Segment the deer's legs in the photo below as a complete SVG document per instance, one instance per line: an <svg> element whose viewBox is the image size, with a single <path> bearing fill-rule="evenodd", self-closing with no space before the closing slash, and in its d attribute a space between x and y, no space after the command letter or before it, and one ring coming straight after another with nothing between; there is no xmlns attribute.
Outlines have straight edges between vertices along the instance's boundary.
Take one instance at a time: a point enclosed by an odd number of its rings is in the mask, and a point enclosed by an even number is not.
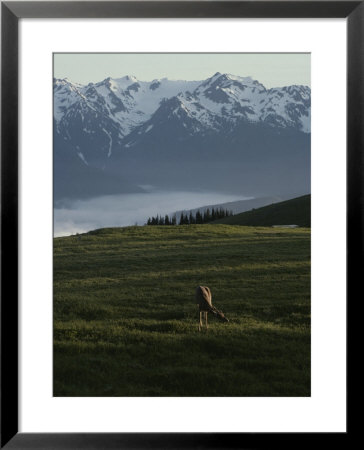
<svg viewBox="0 0 364 450"><path fill-rule="evenodd" d="M202 325L202 311L199 311L199 331L201 331Z"/></svg>
<svg viewBox="0 0 364 450"><path fill-rule="evenodd" d="M205 318L206 328L206 332L208 329L208 313L209 312L205 311Z"/></svg>

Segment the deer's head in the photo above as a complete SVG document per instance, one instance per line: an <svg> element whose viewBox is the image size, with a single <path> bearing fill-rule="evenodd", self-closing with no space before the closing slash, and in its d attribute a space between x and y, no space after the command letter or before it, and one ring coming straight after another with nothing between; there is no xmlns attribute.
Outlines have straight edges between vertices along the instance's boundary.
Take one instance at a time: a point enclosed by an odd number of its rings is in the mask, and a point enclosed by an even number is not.
<svg viewBox="0 0 364 450"><path fill-rule="evenodd" d="M225 315L221 312L219 312L217 316L218 317L220 321L225 322L229 322L229 319L225 317Z"/></svg>

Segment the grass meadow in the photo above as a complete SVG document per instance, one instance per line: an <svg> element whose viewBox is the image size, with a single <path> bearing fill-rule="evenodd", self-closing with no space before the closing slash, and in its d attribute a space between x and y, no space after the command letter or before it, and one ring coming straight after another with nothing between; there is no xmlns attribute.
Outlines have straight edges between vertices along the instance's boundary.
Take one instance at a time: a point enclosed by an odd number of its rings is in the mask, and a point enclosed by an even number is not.
<svg viewBox="0 0 364 450"><path fill-rule="evenodd" d="M310 396L310 228L283 229L277 228L207 224L203 225L135 227L101 229L81 235L54 239L54 396ZM211 288L213 304L230 319L230 323L220 323L209 313L209 332L198 332L198 309L194 296L197 285L207 285Z"/></svg>

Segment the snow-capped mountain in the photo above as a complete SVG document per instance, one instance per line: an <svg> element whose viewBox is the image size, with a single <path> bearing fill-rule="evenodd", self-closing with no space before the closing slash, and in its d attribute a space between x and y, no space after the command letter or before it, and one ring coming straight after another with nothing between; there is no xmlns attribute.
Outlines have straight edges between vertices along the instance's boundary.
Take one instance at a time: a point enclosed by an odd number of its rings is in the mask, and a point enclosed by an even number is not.
<svg viewBox="0 0 364 450"><path fill-rule="evenodd" d="M118 79L108 78L98 83L90 83L85 86L74 84L66 79L54 79L54 115L57 125L63 126L67 115L68 108L79 109L81 114L88 109L98 114L104 115L118 126L119 138L123 138L137 126L148 120L157 109L163 99L170 98L182 92L193 89L201 83L197 81L172 81L165 78L148 82L139 81L133 76L126 76ZM84 123L84 132L92 132L92 124L85 118Z"/></svg>
<svg viewBox="0 0 364 450"><path fill-rule="evenodd" d="M231 129L240 122L255 123L284 128L294 128L305 133L310 133L310 88L303 86L292 86L267 90L263 85L249 77L242 77L217 73L204 81L173 81L165 78L149 82L139 81L132 75L117 79L108 78L98 83L90 83L85 86L73 83L65 79L54 79L54 115L56 131L64 140L72 142L76 152L84 163L88 165L88 158L94 163L101 158L110 157L114 149L133 145L133 141L127 137L138 128L138 134L148 133L156 123L170 119L172 114L190 134ZM90 151L93 146L96 152Z"/></svg>
<svg viewBox="0 0 364 450"><path fill-rule="evenodd" d="M127 166L126 161L137 160L139 164L146 160L165 158L172 160L180 159L189 153L195 159L199 157L217 159L226 155L226 151L234 152L241 161L253 148L261 149L261 156L273 149L279 149L289 144L283 143L281 139L292 140L292 132L300 142L310 142L311 92L308 86L291 86L268 89L252 78L218 73L207 79L201 81L176 81L165 78L148 82L137 80L133 75L116 79L108 78L98 83L78 84L65 79L54 79L54 146L58 161L62 161L64 150L76 165L75 159L84 166L104 171L111 170L114 174Z"/></svg>
<svg viewBox="0 0 364 450"><path fill-rule="evenodd" d="M181 107L191 116L203 124L208 128L212 127L218 130L226 123L235 124L240 121L255 123L263 123L283 127L293 127L306 133L310 131L310 88L303 86L292 86L267 90L263 85L249 77L241 77L218 73L199 85L194 91L179 95L182 104Z"/></svg>

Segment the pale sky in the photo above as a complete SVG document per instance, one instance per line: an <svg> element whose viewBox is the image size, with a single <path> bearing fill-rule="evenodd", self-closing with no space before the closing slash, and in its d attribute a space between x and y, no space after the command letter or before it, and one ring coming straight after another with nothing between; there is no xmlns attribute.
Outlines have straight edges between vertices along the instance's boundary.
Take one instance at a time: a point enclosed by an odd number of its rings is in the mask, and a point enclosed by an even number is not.
<svg viewBox="0 0 364 450"><path fill-rule="evenodd" d="M166 77L175 80L203 80L219 72L242 76L250 76L260 82L268 88L299 84L310 86L310 53L241 53L237 54L227 53L194 53L190 54L176 53L171 54L163 53L149 53L145 54L127 53L55 53L54 58L54 78L67 78L71 81L83 84L101 81L108 77L115 78L120 78L126 75L134 75L139 81L149 81Z"/></svg>

